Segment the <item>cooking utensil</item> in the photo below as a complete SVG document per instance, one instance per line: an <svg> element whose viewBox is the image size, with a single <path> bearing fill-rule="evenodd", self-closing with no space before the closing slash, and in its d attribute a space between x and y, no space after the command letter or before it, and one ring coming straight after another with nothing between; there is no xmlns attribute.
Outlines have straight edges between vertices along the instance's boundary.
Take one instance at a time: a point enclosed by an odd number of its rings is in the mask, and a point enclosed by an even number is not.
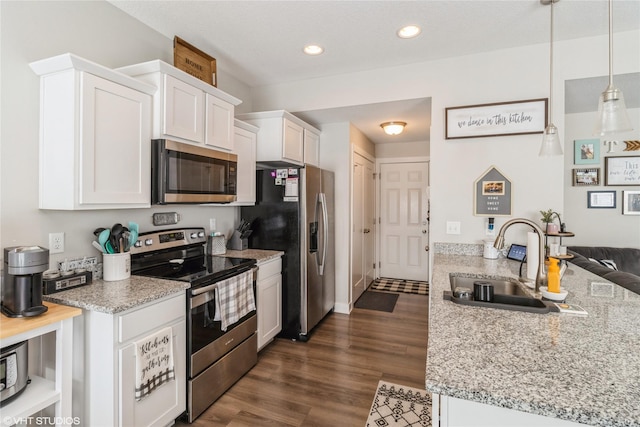
<svg viewBox="0 0 640 427"><path fill-rule="evenodd" d="M103 227L98 227L100 228L96 228L93 232L93 234L97 237L98 237L100 233L104 230L106 229Z"/></svg>
<svg viewBox="0 0 640 427"><path fill-rule="evenodd" d="M103 229L100 233L98 237L98 242L102 247L104 252L106 253L106 243L108 242L110 235L110 230L108 229Z"/></svg>
<svg viewBox="0 0 640 427"><path fill-rule="evenodd" d="M109 240L113 249L115 252L113 253L120 252L119 246L119 242L123 229L122 224L118 223L117 223L112 226L110 234Z"/></svg>
<svg viewBox="0 0 640 427"><path fill-rule="evenodd" d="M92 246L98 250L102 253L105 253L104 247L100 245L101 244L97 241L92 241Z"/></svg>

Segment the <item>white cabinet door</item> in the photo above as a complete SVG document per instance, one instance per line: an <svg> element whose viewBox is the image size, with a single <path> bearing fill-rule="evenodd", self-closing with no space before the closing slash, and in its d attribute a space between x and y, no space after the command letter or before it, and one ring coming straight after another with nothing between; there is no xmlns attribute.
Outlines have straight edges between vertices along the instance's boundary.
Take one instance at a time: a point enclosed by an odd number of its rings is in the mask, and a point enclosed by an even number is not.
<svg viewBox="0 0 640 427"><path fill-rule="evenodd" d="M82 73L82 101L79 181L80 185L78 203L82 205L129 205L150 206L150 172L151 96L87 73Z"/></svg>
<svg viewBox="0 0 640 427"><path fill-rule="evenodd" d="M240 128L235 127L234 132L234 152L238 155L237 174L237 199L235 204L250 205L255 204L256 192L256 134Z"/></svg>
<svg viewBox="0 0 640 427"><path fill-rule="evenodd" d="M304 135L303 128L295 123L285 118L283 121L283 127L282 158L288 160L299 163L304 163L304 147L303 143L304 139Z"/></svg>
<svg viewBox="0 0 640 427"><path fill-rule="evenodd" d="M319 141L320 137L316 133L312 132L307 129L304 129L304 163L319 167Z"/></svg>
<svg viewBox="0 0 640 427"><path fill-rule="evenodd" d="M282 330L282 278L281 274L282 264L282 260L279 256L278 258L258 265L257 281L256 285L257 291L257 311L258 325L257 329L258 351L272 340Z"/></svg>
<svg viewBox="0 0 640 427"><path fill-rule="evenodd" d="M173 351L175 379L161 385L147 396L136 402L135 396L136 366L135 343L130 344L120 349L118 353L119 367L119 376L121 380L119 395L119 421L118 425L123 427L130 426L142 427L149 426L168 425L185 409L185 385L179 382L186 382L186 359L185 355L186 343L186 322L182 320L172 326Z"/></svg>
<svg viewBox="0 0 640 427"><path fill-rule="evenodd" d="M169 136L173 136L200 143L204 143L204 111L205 95L203 91L193 86L179 80L169 75L165 75L164 90L163 133Z"/></svg>
<svg viewBox="0 0 640 427"><path fill-rule="evenodd" d="M235 109L234 105L210 94L206 94L206 128L204 144L220 149L231 150L234 148L233 130L234 113Z"/></svg>

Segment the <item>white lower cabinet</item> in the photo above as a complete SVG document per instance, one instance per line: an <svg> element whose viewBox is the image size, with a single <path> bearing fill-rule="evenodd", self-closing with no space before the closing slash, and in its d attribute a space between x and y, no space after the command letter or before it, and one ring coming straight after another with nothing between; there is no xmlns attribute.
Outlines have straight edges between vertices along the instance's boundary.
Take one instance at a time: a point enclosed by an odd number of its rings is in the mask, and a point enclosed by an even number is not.
<svg viewBox="0 0 640 427"><path fill-rule="evenodd" d="M432 394L432 426L449 427L466 427L470 426L479 427L510 427L514 426L531 427L543 426L547 427L578 427L584 425L569 421L515 410L437 394Z"/></svg>
<svg viewBox="0 0 640 427"><path fill-rule="evenodd" d="M257 283L257 306L258 328L257 334L258 342L258 351L268 344L282 330L282 277L281 273L282 263L280 256L278 258L258 264Z"/></svg>
<svg viewBox="0 0 640 427"><path fill-rule="evenodd" d="M186 295L182 293L137 308L113 315L92 311L85 312L82 336L84 340L84 363L74 365L74 384L83 384L74 390L74 415L80 417L86 426L167 426L186 410ZM167 327L171 327L175 378L161 385L140 400L135 398L136 378L136 343Z"/></svg>

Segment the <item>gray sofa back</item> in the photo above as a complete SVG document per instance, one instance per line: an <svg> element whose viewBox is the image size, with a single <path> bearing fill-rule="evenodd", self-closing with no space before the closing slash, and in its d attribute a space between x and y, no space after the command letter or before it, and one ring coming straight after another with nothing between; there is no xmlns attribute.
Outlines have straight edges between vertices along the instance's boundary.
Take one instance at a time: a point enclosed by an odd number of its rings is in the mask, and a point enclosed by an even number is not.
<svg viewBox="0 0 640 427"><path fill-rule="evenodd" d="M568 248L568 253L575 256L569 261L572 263L636 293L640 295L640 249L628 248L594 247L572 246ZM619 271L613 270L589 259L590 258L601 260L611 260L615 262Z"/></svg>

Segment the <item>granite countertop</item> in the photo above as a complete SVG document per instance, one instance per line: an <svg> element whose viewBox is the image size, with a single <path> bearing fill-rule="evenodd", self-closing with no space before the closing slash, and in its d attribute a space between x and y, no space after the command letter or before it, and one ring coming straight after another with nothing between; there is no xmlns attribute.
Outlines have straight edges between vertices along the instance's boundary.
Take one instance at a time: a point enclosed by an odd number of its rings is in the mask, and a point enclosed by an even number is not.
<svg viewBox="0 0 640 427"><path fill-rule="evenodd" d="M190 283L184 282L138 276L133 275L127 280L107 282L102 280L95 280L89 285L76 288L61 292L43 296L43 300L56 303L109 314L116 314L176 293L182 292L190 287ZM252 249L242 251L230 250L219 256L247 258L255 259L258 264L283 256L284 252L280 251Z"/></svg>
<svg viewBox="0 0 640 427"><path fill-rule="evenodd" d="M587 317L557 313L539 314L458 305L442 298L443 290L450 290L449 272L479 273L487 277L517 277L519 263L505 259L491 260L476 256L436 254L430 293L430 310L426 373L426 388L433 393L560 419L597 426L640 426L640 296L570 263L562 281L562 287L569 291L567 302L580 305L588 312Z"/></svg>
<svg viewBox="0 0 640 427"><path fill-rule="evenodd" d="M132 275L129 279L108 282L101 280L94 280L91 284L56 293L43 296L43 300L56 303L109 314L116 314L165 297L174 294L182 292L190 287L189 283L162 279L137 276Z"/></svg>
<svg viewBox="0 0 640 427"><path fill-rule="evenodd" d="M246 258L255 259L259 265L260 264L285 255L283 251L272 250L254 249L247 249L245 250L227 250L225 254L221 254L220 256L231 257Z"/></svg>

